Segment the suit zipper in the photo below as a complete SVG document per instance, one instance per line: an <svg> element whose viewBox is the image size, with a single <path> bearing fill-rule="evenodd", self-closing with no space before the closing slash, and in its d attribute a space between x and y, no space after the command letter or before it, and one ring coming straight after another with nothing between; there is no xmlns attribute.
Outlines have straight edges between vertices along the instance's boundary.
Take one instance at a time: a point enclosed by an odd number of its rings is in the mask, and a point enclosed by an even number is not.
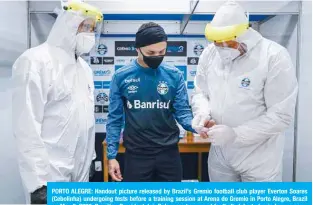
<svg viewBox="0 0 313 205"><path fill-rule="evenodd" d="M84 108L84 114L85 114L83 118L80 120L84 120L85 128L84 132L85 136L88 136L87 126L88 128L87 121L87 111L86 106L87 100L85 99L88 99L88 95L87 98L85 96L82 101ZM79 67L79 65L77 66L78 68L77 67L78 73L77 71L78 75L78 83L81 87L83 85L80 83L81 71L82 68ZM80 88L81 92L84 92L84 95L85 93L84 90L85 92L85 89L87 88L82 87L84 88ZM77 63L79 63L78 61Z"/></svg>
<svg viewBox="0 0 313 205"><path fill-rule="evenodd" d="M224 116L223 116L225 112L224 113L225 104L227 99L228 93L228 81L230 73L232 66L231 64L231 66L227 67L225 71L226 71L224 76L225 82L224 84L225 94L222 106L221 113L221 124L225 123L224 122Z"/></svg>

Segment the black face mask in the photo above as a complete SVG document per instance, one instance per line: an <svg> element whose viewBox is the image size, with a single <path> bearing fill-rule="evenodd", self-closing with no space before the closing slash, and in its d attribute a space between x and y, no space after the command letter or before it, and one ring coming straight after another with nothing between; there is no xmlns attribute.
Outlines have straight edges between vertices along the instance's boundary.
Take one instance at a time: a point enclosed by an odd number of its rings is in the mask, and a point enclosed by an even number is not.
<svg viewBox="0 0 313 205"><path fill-rule="evenodd" d="M159 67L159 66L162 62L164 58L164 55L154 56L145 56L141 51L140 49L140 51L143 56L143 60L150 68L155 69Z"/></svg>

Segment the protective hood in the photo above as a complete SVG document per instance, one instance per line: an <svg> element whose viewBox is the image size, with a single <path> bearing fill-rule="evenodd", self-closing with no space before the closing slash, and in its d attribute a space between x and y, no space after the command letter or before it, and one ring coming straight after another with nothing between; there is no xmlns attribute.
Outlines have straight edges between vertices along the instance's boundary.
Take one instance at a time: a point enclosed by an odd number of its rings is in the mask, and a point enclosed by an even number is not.
<svg viewBox="0 0 313 205"><path fill-rule="evenodd" d="M49 45L57 47L62 49L66 51L67 53L72 54L75 52L76 44L76 36L78 28L81 22L82 22L88 17L84 17L73 12L63 11L61 11L58 16L52 28L48 37L47 42Z"/></svg>
<svg viewBox="0 0 313 205"><path fill-rule="evenodd" d="M248 23L248 18L244 10L237 2L230 0L223 4L217 11L212 20L211 25L214 27L222 27L233 26L235 25Z"/></svg>
<svg viewBox="0 0 313 205"><path fill-rule="evenodd" d="M233 1L228 1L222 5L217 11L211 23L207 24L205 31L205 36L209 41L220 42L232 40L241 35L249 28L249 23L248 16L240 5Z"/></svg>
<svg viewBox="0 0 313 205"><path fill-rule="evenodd" d="M234 40L240 43L244 43L247 47L247 51L251 50L262 38L262 37L258 32L251 28L248 28L249 22L248 16L244 9L236 2L231 0L223 4L217 11L212 21L206 29L206 34L207 38L212 38L208 40L226 41L229 40ZM223 36L226 39L222 39ZM208 34L207 32L212 32Z"/></svg>

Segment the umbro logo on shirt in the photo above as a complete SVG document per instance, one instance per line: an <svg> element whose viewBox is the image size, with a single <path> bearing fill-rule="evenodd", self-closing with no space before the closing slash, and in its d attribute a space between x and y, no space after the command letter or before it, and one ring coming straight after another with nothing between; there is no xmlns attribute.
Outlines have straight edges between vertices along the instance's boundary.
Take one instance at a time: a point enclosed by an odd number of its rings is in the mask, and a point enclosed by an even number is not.
<svg viewBox="0 0 313 205"><path fill-rule="evenodd" d="M137 93L138 86L132 85L131 85L127 87L128 91L128 93Z"/></svg>

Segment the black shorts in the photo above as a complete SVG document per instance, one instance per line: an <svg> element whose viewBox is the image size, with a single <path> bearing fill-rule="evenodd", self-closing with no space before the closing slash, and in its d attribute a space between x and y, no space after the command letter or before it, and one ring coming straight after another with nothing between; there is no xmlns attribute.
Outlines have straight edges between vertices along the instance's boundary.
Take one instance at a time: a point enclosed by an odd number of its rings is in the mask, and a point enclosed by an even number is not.
<svg viewBox="0 0 313 205"><path fill-rule="evenodd" d="M142 155L129 152L126 149L124 160L124 166L123 181L126 182L171 182L180 182L182 179L182 165L179 151L178 146L176 146L163 150L154 155L146 155L142 154Z"/></svg>

